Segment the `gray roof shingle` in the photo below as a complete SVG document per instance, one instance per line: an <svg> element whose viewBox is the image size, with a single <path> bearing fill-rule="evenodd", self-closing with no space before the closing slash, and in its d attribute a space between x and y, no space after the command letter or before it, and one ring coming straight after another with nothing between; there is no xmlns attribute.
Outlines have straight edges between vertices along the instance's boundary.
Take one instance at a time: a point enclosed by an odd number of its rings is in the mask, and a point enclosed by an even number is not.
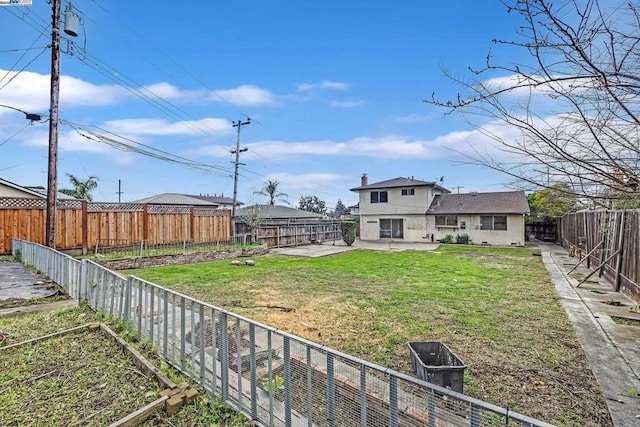
<svg viewBox="0 0 640 427"><path fill-rule="evenodd" d="M444 192L450 193L448 192L450 191L436 184L436 182L431 182L413 179L414 178L400 177L395 178L370 184L363 186L355 187L350 189L350 191L357 191L378 189L408 187L424 187L422 186L434 187Z"/></svg>
<svg viewBox="0 0 640 427"><path fill-rule="evenodd" d="M266 205L252 205L236 209L236 217L240 217L248 215L252 215L255 209L258 209L260 218L271 219L291 219L295 218L300 219L319 219L323 218L323 215L298 209L282 206L274 205L276 206Z"/></svg>
<svg viewBox="0 0 640 427"><path fill-rule="evenodd" d="M447 194L435 197L427 211L428 214L528 214L530 211L526 196L524 191L511 191L509 192L473 193L457 194Z"/></svg>
<svg viewBox="0 0 640 427"><path fill-rule="evenodd" d="M133 201L132 203L147 203L151 204L174 205L203 206L217 206L217 204L207 201L177 193L163 193L157 195Z"/></svg>
<svg viewBox="0 0 640 427"><path fill-rule="evenodd" d="M185 195L186 196L191 197L210 202L219 205L233 205L233 198L229 197L221 196L214 196L192 195ZM236 200L236 206L243 205L242 202Z"/></svg>

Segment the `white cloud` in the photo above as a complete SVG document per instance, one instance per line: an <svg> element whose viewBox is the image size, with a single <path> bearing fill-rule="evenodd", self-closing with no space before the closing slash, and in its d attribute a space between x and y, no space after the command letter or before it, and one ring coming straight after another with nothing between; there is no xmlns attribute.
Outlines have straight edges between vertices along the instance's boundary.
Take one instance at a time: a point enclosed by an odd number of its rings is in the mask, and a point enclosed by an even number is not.
<svg viewBox="0 0 640 427"><path fill-rule="evenodd" d="M7 75L5 82L12 80L0 93L0 103L12 106L30 112L40 112L49 110L50 96L50 79L48 75L25 71L19 73L0 69L0 75ZM70 76L62 75L60 82L60 104L66 106L100 106L116 104L126 96L125 88L115 85L96 85Z"/></svg>
<svg viewBox="0 0 640 427"><path fill-rule="evenodd" d="M90 140L73 131L68 132L60 132L58 138L58 148L60 152L86 152L106 155L114 162L118 164L130 164L133 160L132 155L113 148L107 145ZM23 138L22 142L25 146L32 147L47 148L49 143L48 130L43 129L28 133L27 137Z"/></svg>
<svg viewBox="0 0 640 427"><path fill-rule="evenodd" d="M214 118L204 118L206 119L187 121L179 121L171 123L161 119L129 119L106 121L104 127L108 130L118 134L137 135L197 135L213 131L217 133L228 133L232 132L232 128L231 123L224 119Z"/></svg>
<svg viewBox="0 0 640 427"><path fill-rule="evenodd" d="M409 115L394 117L391 118L391 121L398 123L411 123L431 121L432 117L428 115L412 114Z"/></svg>
<svg viewBox="0 0 640 427"><path fill-rule="evenodd" d="M275 103L276 97L268 90L251 85L242 85L232 89L225 89L209 91L201 89L195 90L184 90L165 82L160 82L141 87L128 89L116 84L97 85L68 75L62 75L60 83L60 103L63 108L83 106L105 106L119 104L126 100L139 96L150 97L155 103L164 100L171 102L226 102L238 106L270 105ZM24 71L19 73L0 69L0 76L6 76L3 82L11 81L0 93L0 104L4 104L31 112L41 112L49 110L50 90L50 75Z"/></svg>
<svg viewBox="0 0 640 427"><path fill-rule="evenodd" d="M350 89L350 84L341 82L323 81L319 83L306 83L296 84L298 91L307 91L317 89L344 90Z"/></svg>
<svg viewBox="0 0 640 427"><path fill-rule="evenodd" d="M275 96L267 90L251 85L243 85L234 89L222 90L216 90L209 94L206 100L219 102L221 101L225 101L238 106L270 105L275 104Z"/></svg>
<svg viewBox="0 0 640 427"><path fill-rule="evenodd" d="M346 101L332 101L330 104L331 107L336 108L351 108L361 106L365 104L364 100L348 100Z"/></svg>
<svg viewBox="0 0 640 427"><path fill-rule="evenodd" d="M161 82L149 85L142 88L142 92L143 94L172 101L187 102L196 102L204 100L207 95L205 90L182 90L166 82Z"/></svg>
<svg viewBox="0 0 640 427"><path fill-rule="evenodd" d="M290 159L294 156L356 156L380 158L433 158L438 155L434 150L429 141L413 140L398 136L388 136L379 138L360 137L344 142L339 142L326 140L322 141L293 142L275 141L262 141L246 145L250 150L245 154L250 157L254 151L258 157L285 160ZM211 154L219 152L214 149Z"/></svg>

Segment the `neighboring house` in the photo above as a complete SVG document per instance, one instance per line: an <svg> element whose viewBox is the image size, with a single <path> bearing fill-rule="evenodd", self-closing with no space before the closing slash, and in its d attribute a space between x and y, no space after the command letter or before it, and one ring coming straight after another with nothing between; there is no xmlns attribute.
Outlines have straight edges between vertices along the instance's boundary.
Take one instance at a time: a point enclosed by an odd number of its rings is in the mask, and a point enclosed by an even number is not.
<svg viewBox="0 0 640 427"><path fill-rule="evenodd" d="M215 196L203 195L184 195L186 196L210 202L216 204L219 208L223 208L232 209L233 203L233 198L221 196L213 195ZM244 203L240 202L236 200L236 207L242 206Z"/></svg>
<svg viewBox="0 0 640 427"><path fill-rule="evenodd" d="M323 215L294 208L283 206L264 204L257 204L255 205L247 206L236 209L236 214L233 218L234 228L236 235L250 233L261 226L270 225L286 225L319 221L323 219Z"/></svg>
<svg viewBox="0 0 640 427"><path fill-rule="evenodd" d="M38 190L28 187L21 186L12 182L0 178L0 197L9 198L17 198L40 199L47 199L46 189ZM62 200L75 200L75 198L58 192L57 199Z"/></svg>
<svg viewBox="0 0 640 427"><path fill-rule="evenodd" d="M525 215L529 213L529 206L524 191L451 194L436 196L431 203L426 213L427 235L433 235L435 240L439 240L450 234L454 239L458 235L467 234L473 244L515 245L525 245Z"/></svg>
<svg viewBox="0 0 640 427"><path fill-rule="evenodd" d="M435 196L449 193L449 191L436 183L401 177L369 184L367 174L362 175L361 186L350 189L359 194L360 240L400 239L410 242L426 241L427 236L425 211Z"/></svg>
<svg viewBox="0 0 640 427"><path fill-rule="evenodd" d="M195 197L176 193L164 193L133 201L130 203L143 203L159 205L203 206L216 208L220 205Z"/></svg>
<svg viewBox="0 0 640 427"><path fill-rule="evenodd" d="M236 209L236 215L233 219L241 223L244 218L259 218L261 222L272 224L287 224L308 221L318 221L323 219L324 215L284 206L274 205L267 205L255 204L257 205L248 206Z"/></svg>
<svg viewBox="0 0 640 427"><path fill-rule="evenodd" d="M436 183L417 180L410 178L397 178L369 184L365 173L362 178L361 186L350 189L359 194L360 226L360 240L392 239L413 242L422 242L439 240L450 234L454 239L459 234L467 234L474 244L523 245L525 241L524 216L530 211L524 191L484 193L453 194Z"/></svg>

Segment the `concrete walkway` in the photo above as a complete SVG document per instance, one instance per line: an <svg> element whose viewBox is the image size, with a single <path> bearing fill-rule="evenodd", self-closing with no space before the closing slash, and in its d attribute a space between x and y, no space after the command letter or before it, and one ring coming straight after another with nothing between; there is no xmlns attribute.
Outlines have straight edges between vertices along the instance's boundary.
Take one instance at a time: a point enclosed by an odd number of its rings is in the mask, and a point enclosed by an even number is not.
<svg viewBox="0 0 640 427"><path fill-rule="evenodd" d="M357 249L367 249L383 251L425 250L428 251L434 251L439 247L439 243L416 243L390 240L370 241L362 241L358 239L351 246L347 246L342 240L326 241L321 244L309 245L305 245L294 247L272 248L268 251L271 254L306 257L318 257L330 255Z"/></svg>
<svg viewBox="0 0 640 427"><path fill-rule="evenodd" d="M610 285L596 275L577 288L577 284L591 272L585 265L578 266L573 272L568 273L580 261L576 258L570 257L562 247L555 245L540 245L544 263L549 272L570 320L573 324L580 342L596 379L606 400L611 416L616 427L640 426L640 389L640 326L625 325L614 322L614 318L640 320L640 312L632 310L638 306L623 294L614 291ZM630 394L635 389L636 395Z"/></svg>
<svg viewBox="0 0 640 427"><path fill-rule="evenodd" d="M45 280L38 278L22 264L17 262L6 262L2 261L0 264L0 307L5 303L20 300L27 300L31 298L39 298L51 296L55 294L57 290L46 287Z"/></svg>

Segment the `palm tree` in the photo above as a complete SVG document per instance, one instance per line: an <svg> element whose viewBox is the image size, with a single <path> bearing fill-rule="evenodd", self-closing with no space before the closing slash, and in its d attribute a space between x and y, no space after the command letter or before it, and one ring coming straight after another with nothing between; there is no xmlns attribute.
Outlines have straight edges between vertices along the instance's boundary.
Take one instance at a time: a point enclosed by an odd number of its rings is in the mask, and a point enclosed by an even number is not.
<svg viewBox="0 0 640 427"><path fill-rule="evenodd" d="M281 183L276 180L267 180L264 187L259 191L254 192L254 194L258 194L270 197L270 205L273 206L275 205L275 201L279 198L279 200L289 204L289 202L285 198L289 196L284 193L278 191L277 188Z"/></svg>
<svg viewBox="0 0 640 427"><path fill-rule="evenodd" d="M98 178L94 176L90 176L85 180L83 181L77 177L69 173L65 174L67 175L73 188L71 189L60 189L59 192L66 195L79 199L85 199L89 201L92 201L91 191L95 189L98 185Z"/></svg>

